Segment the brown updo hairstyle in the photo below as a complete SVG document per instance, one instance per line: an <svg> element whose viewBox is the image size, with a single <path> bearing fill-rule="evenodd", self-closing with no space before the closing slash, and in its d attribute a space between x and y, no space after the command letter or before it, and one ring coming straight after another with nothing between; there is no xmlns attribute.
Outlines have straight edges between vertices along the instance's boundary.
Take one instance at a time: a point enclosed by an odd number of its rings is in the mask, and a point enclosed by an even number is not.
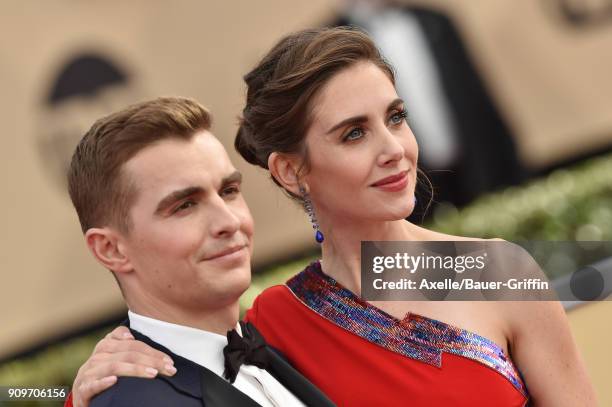
<svg viewBox="0 0 612 407"><path fill-rule="evenodd" d="M337 73L361 61L368 61L379 67L395 85L395 79L393 69L384 59L372 40L363 32L351 27L335 27L303 30L289 35L280 40L244 78L247 85L247 97L234 145L242 157L250 163L268 169L268 158L272 152L301 154L303 158L301 169L308 170L308 153L305 147L304 139L311 124L311 102L321 88ZM301 200L299 196L287 191L294 198ZM275 184L282 186L273 176Z"/></svg>

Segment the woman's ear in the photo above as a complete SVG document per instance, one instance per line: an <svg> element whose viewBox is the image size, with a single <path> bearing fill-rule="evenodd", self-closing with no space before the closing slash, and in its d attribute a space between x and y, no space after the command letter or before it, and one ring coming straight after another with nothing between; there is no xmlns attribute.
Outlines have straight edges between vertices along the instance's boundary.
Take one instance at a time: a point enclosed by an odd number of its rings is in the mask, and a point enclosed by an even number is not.
<svg viewBox="0 0 612 407"><path fill-rule="evenodd" d="M270 154L268 161L268 168L275 179L287 190L296 195L301 196L300 187L300 181L298 175L299 166L297 157L276 152Z"/></svg>
<svg viewBox="0 0 612 407"><path fill-rule="evenodd" d="M124 273L131 272L133 269L131 262L124 252L124 247L118 234L114 231L108 228L91 228L86 231L85 236L86 243L89 249L98 262L102 264L105 268L117 273Z"/></svg>

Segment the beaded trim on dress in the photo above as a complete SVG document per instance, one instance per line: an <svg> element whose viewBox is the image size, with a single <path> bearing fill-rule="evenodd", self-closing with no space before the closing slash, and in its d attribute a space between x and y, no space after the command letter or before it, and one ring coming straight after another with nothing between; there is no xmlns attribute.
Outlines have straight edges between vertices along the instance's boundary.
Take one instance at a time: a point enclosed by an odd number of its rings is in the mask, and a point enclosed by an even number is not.
<svg viewBox="0 0 612 407"><path fill-rule="evenodd" d="M287 281L286 285L301 302L321 316L340 327L361 337L377 345L397 353L438 367L442 366L442 351L458 355L477 361L499 373L510 381L517 390L527 397L527 391L519 373L512 362L498 345L490 340L475 333L429 318L415 314L408 314L402 321L363 300L322 272L320 264L317 260L300 273Z"/></svg>

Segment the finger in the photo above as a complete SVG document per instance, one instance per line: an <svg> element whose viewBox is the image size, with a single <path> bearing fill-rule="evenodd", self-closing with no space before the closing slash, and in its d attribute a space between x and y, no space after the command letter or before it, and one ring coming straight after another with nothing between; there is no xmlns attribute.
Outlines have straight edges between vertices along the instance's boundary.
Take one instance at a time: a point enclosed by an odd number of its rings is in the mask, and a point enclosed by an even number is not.
<svg viewBox="0 0 612 407"><path fill-rule="evenodd" d="M166 354L157 350L142 342L138 341L121 341L109 339L104 339L98 343L94 352L95 353L110 353L110 354L122 352L131 352L140 353L159 360L169 364L174 364L173 360Z"/></svg>
<svg viewBox="0 0 612 407"><path fill-rule="evenodd" d="M101 365L105 363L109 364L115 362L121 362L153 368L162 374L170 377L176 373L176 369L173 364L164 359L162 359L138 352L116 352L118 353L108 354L100 353L91 358L91 366ZM119 373L111 371L110 374L115 375Z"/></svg>
<svg viewBox="0 0 612 407"><path fill-rule="evenodd" d="M108 334L106 336L107 338L111 338L119 340L132 339L134 339L134 337L128 328L124 326L119 326L112 331Z"/></svg>
<svg viewBox="0 0 612 407"><path fill-rule="evenodd" d="M112 333L109 333L102 339L97 343L93 350L92 355L99 352L107 352L114 347L120 346L122 345L115 345L115 343L119 342L123 342L127 343L132 341L123 341L116 339L112 336Z"/></svg>
<svg viewBox="0 0 612 407"><path fill-rule="evenodd" d="M79 398L78 406L74 405L73 407L88 407L89 402L92 398L110 387L117 382L117 376L108 376L101 379L92 381L79 386L78 393L78 400Z"/></svg>
<svg viewBox="0 0 612 407"><path fill-rule="evenodd" d="M151 378L156 377L159 372L158 370L149 366L119 361L113 361L106 363L101 363L91 367L87 371L83 376L81 383L88 386L95 381L105 377L112 376Z"/></svg>

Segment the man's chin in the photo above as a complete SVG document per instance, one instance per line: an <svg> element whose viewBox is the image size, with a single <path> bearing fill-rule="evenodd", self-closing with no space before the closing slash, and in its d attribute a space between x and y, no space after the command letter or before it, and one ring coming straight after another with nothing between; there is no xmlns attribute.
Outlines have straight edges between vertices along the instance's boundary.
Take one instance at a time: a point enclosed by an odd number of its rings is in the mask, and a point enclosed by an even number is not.
<svg viewBox="0 0 612 407"><path fill-rule="evenodd" d="M228 304L237 303L242 295L246 292L250 285L250 278L242 280L237 280L230 282L226 282L229 284L227 286L219 287L218 288L215 302L217 306L224 304Z"/></svg>
<svg viewBox="0 0 612 407"><path fill-rule="evenodd" d="M238 267L233 268L230 270L222 270L218 275L219 281L217 282L219 289L225 291L226 287L228 292L237 293L238 296L242 295L249 287L251 282L251 272L249 264L245 264Z"/></svg>

